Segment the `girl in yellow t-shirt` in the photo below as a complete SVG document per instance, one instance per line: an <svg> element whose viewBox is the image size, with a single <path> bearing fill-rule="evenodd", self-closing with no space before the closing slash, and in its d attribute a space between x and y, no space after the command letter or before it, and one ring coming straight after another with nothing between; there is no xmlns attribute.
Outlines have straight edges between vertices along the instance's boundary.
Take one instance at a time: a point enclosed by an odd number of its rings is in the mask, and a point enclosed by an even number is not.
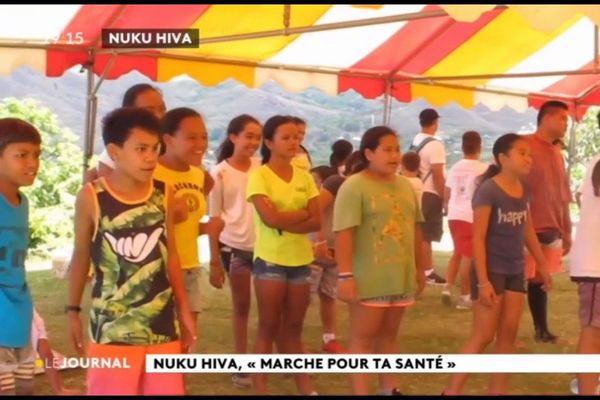
<svg viewBox="0 0 600 400"><path fill-rule="evenodd" d="M251 173L248 184L247 197L255 209L256 236L253 271L259 318L257 337L255 343L255 354L272 353L273 343L281 328L281 349L283 353L298 354L303 352L302 337L302 328L310 297L310 265L314 260L312 246L307 233L319 231L321 222L318 200L319 193L310 173L291 164L298 148L298 133L293 118L288 116L274 116L265 123L263 130L263 143L261 149L264 164ZM314 394L309 374L297 374L295 378L298 391L303 395ZM267 378L265 374L256 374L254 380L254 386L257 394L267 394Z"/></svg>
<svg viewBox="0 0 600 400"><path fill-rule="evenodd" d="M155 179L163 181L173 188L175 199L174 211L176 224L175 231L177 250L184 276L184 281L190 307L196 323L201 310L199 260L197 238L200 234L208 233L211 239L211 244L218 243L218 224L200 224L200 220L207 212L207 206L205 188L205 172L196 166L202 165L202 159L207 147L208 142L207 131L202 118L199 113L189 108L177 108L166 113L162 121L161 132L164 146L163 153L160 158L154 174ZM215 269L215 273L211 275L211 284L216 287L223 287L224 275L218 262L212 263L213 259L218 260L218 252L213 252L211 247L211 270Z"/></svg>

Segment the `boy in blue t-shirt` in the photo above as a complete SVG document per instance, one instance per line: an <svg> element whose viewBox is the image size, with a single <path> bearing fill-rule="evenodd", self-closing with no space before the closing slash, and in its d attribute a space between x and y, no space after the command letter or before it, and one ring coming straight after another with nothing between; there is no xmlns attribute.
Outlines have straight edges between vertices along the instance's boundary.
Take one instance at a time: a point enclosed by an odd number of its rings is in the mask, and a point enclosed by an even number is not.
<svg viewBox="0 0 600 400"><path fill-rule="evenodd" d="M28 199L19 191L20 187L32 185L38 172L41 141L40 135L36 128L24 121L14 118L0 119L0 322L11 329L0 329L0 395L11 394L31 394L33 390L34 362L37 355L31 344L31 329L33 309L32 298L25 277L24 262L29 243Z"/></svg>

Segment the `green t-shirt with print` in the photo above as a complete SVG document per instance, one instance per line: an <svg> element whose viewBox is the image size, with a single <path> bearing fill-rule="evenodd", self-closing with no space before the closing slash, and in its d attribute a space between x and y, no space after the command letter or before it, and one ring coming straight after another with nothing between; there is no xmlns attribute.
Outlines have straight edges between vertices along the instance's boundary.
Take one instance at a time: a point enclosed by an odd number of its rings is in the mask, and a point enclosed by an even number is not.
<svg viewBox="0 0 600 400"><path fill-rule="evenodd" d="M354 227L353 244L353 270L359 299L363 300L382 296L397 295L413 296L416 285L415 240L415 224L423 221L421 210L415 193L409 181L401 176L395 176L393 181L379 181L370 177L363 172L347 178L340 188L334 204L334 232Z"/></svg>

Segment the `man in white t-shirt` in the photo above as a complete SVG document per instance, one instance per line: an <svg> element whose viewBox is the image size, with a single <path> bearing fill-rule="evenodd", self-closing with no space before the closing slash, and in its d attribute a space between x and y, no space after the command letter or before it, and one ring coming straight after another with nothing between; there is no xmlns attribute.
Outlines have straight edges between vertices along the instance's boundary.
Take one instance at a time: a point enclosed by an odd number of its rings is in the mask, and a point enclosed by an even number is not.
<svg viewBox="0 0 600 400"><path fill-rule="evenodd" d="M467 131L462 138L462 150L465 157L456 163L450 170L447 177L445 199L448 222L454 245L454 251L447 270L447 284L442 293L442 299L445 304L450 305L452 296L451 291L457 275L460 269L461 285L461 296L457 304L456 309L471 309L470 290L470 275L471 261L473 257L472 250L472 239L473 235L472 226L473 220L472 199L477 186L477 179L487 170L487 165L479 161L482 143L479 133L472 131Z"/></svg>
<svg viewBox="0 0 600 400"><path fill-rule="evenodd" d="M423 263L427 267L426 274L428 284L443 285L446 281L434 272L431 242L440 242L443 234L443 199L445 191L445 177L446 151L443 143L435 137L438 127L439 114L433 109L425 109L420 113L419 118L421 132L416 135L409 150L416 152L421 158L419 175L423 183L422 210L425 221L422 226L423 230Z"/></svg>

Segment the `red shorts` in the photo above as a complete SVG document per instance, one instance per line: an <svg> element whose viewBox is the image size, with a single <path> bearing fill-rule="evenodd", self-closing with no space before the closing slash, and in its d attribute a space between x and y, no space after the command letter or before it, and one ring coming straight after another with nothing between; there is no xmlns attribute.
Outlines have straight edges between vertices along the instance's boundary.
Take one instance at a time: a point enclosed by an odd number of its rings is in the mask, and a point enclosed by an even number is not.
<svg viewBox="0 0 600 400"><path fill-rule="evenodd" d="M473 258L472 244L473 236L473 228L472 223L460 220L448 220L450 230L454 245L455 252L462 257L469 258Z"/></svg>
<svg viewBox="0 0 600 400"><path fill-rule="evenodd" d="M563 252L562 243L560 240L555 243L548 245L540 244L544 257L546 260L550 273L557 273L565 271L564 270L562 263ZM526 279L533 279L536 274L536 263L533 257L526 251Z"/></svg>
<svg viewBox="0 0 600 400"><path fill-rule="evenodd" d="M185 395L183 374L173 373L155 373L147 374L145 366L147 354L181 354L181 345L179 341L162 344L145 346L135 345L116 345L89 343L87 350L87 357L93 358L122 359L121 365L126 364L126 368L113 369L109 368L87 368L87 395Z"/></svg>

